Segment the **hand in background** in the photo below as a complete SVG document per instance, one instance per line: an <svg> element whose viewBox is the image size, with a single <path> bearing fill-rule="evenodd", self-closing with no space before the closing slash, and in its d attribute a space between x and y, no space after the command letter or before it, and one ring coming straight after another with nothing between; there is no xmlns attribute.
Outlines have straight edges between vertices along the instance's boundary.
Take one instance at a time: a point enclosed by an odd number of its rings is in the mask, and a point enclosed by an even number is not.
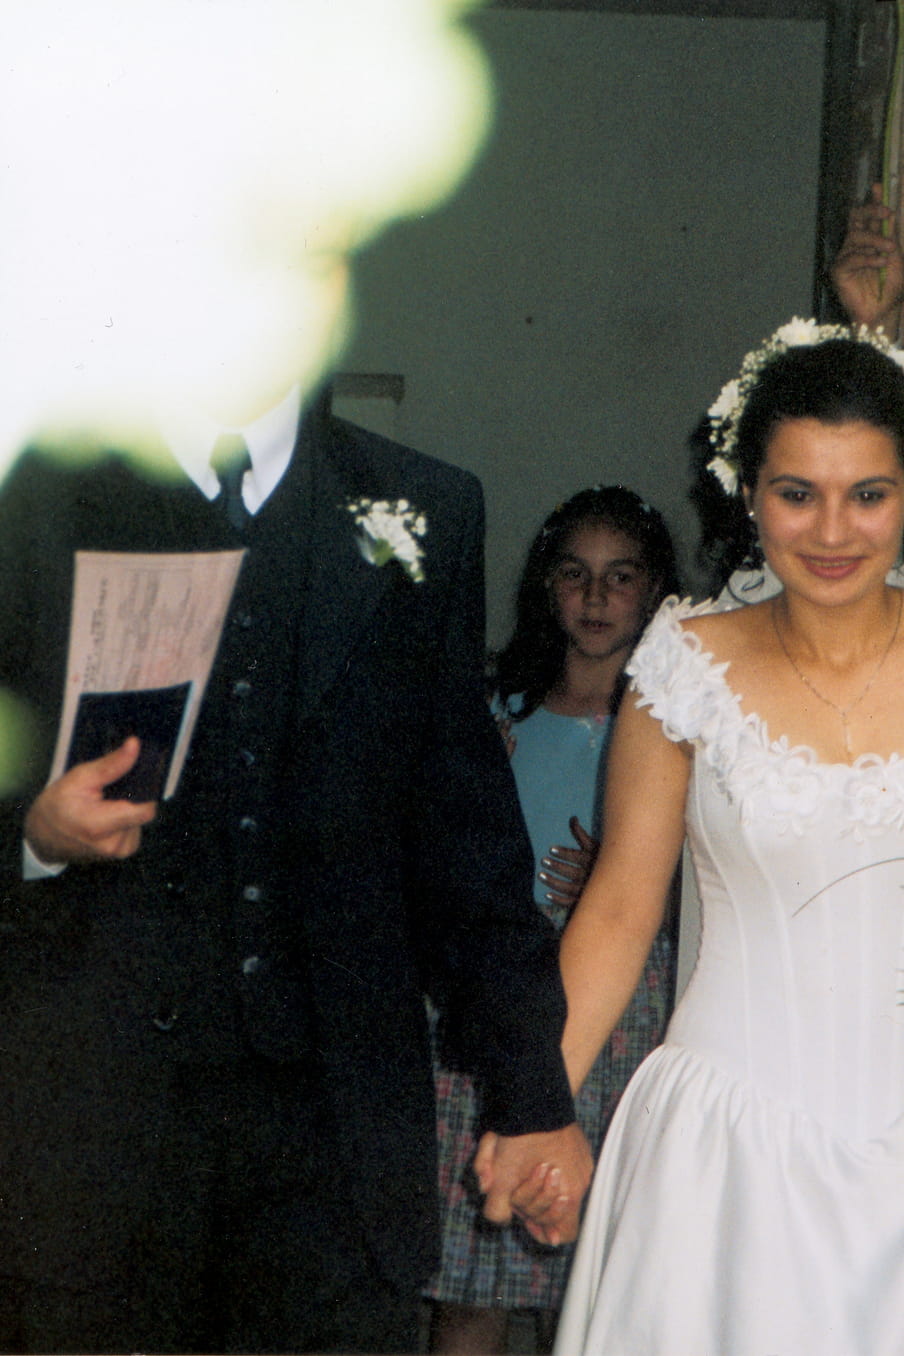
<svg viewBox="0 0 904 1356"><path fill-rule="evenodd" d="M25 839L44 864L78 861L123 859L135 853L140 846L142 827L156 816L156 802L136 803L126 800L105 799L103 793L106 786L116 781L134 766L140 750L140 741L130 736L119 748L100 758L74 766L43 790L31 806L25 820Z"/></svg>
<svg viewBox="0 0 904 1356"><path fill-rule="evenodd" d="M509 1137L487 1133L481 1138L474 1164L480 1186L485 1195L483 1214L490 1221L504 1225L516 1216L536 1241L552 1245L571 1241L577 1236L581 1204L593 1171L593 1160L587 1141L576 1122L560 1130Z"/></svg>
<svg viewBox="0 0 904 1356"><path fill-rule="evenodd" d="M547 888L547 900L570 908L577 902L595 861L600 843L583 829L576 816L572 816L568 824L577 844L577 848L561 845L553 845L549 850L549 855L542 859L538 878Z"/></svg>
<svg viewBox="0 0 904 1356"><path fill-rule="evenodd" d="M883 327L888 338L893 342L897 339L901 304L904 297L904 262L898 237L895 213L883 204L881 184L873 184L868 203L852 208L849 214L847 234L831 267L832 282L839 300L853 325L863 324L872 329Z"/></svg>

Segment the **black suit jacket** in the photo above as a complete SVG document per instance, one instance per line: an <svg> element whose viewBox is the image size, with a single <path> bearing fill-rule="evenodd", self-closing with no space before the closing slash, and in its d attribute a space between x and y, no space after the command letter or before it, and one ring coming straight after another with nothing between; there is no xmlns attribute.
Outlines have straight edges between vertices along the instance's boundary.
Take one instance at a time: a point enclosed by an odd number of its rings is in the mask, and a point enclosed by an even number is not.
<svg viewBox="0 0 904 1356"><path fill-rule="evenodd" d="M184 551L234 545L229 528L174 467L162 485L116 454L76 467L33 450L14 469L0 499L0 682L27 702L35 729L28 769L3 809L4 890L0 915L0 998L6 1015L0 1081L10 1091L0 1128L0 1270L76 1282L115 1263L133 1205L141 1206L155 1127L153 1109L170 1060L229 1060L245 1043L280 1061L317 1049L354 1200L389 1275L409 1287L429 1272L436 1257L435 1117L422 994L430 990L447 1010L459 1057L484 1088L486 1124L504 1133L556 1128L573 1117L558 1045L564 1013L553 935L532 904L532 860L504 751L482 698L482 501L478 482L464 473L316 412L307 419L290 474L258 516L287 569L265 571L292 641L281 707L279 746L268 753L281 778L263 855L268 876L263 900L244 897L245 847L236 855L224 828L235 806L221 738L234 677L224 641L180 787L129 862L69 868L52 882L20 882L21 816L46 776L60 703L75 549ZM427 516L423 583L413 583L395 561L377 568L362 557L348 503L361 497L407 501ZM268 742L267 702L252 722L248 739ZM242 580L227 628L244 625ZM267 671L253 674L266 693Z"/></svg>

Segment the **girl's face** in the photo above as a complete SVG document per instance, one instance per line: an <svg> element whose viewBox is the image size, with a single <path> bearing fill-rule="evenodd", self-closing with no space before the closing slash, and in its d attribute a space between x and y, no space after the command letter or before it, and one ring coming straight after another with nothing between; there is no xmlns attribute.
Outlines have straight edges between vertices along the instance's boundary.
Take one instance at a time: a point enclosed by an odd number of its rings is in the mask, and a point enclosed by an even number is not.
<svg viewBox="0 0 904 1356"><path fill-rule="evenodd" d="M576 529L567 540L562 554L549 579L550 596L556 617L567 638L570 650L587 658L605 659L621 653L627 659L648 617L653 582L638 545L626 534L600 524L587 524Z"/></svg>
<svg viewBox="0 0 904 1356"><path fill-rule="evenodd" d="M853 601L880 584L899 558L904 528L904 471L893 438L885 431L859 419L831 425L812 418L786 419L772 433L754 493L744 490L748 507L753 509L764 556L787 590L829 606Z"/></svg>

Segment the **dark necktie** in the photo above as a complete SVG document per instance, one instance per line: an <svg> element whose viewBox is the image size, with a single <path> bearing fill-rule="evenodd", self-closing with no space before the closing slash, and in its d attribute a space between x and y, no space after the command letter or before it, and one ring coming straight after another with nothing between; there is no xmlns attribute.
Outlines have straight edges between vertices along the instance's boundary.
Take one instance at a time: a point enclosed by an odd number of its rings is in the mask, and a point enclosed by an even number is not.
<svg viewBox="0 0 904 1356"><path fill-rule="evenodd" d="M245 472L251 468L251 460L244 440L237 434L225 434L218 439L210 458L210 463L220 484L221 491L215 502L225 514L232 526L240 531L245 527L249 516L242 497L242 483Z"/></svg>

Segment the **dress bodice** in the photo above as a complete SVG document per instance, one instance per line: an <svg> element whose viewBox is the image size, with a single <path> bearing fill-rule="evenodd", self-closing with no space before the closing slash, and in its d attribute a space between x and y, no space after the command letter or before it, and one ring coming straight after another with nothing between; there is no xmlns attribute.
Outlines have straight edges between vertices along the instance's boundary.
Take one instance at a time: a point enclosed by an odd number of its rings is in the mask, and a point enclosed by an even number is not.
<svg viewBox="0 0 904 1356"><path fill-rule="evenodd" d="M670 599L656 615L629 666L633 689L672 739L693 745L693 763L686 810L688 836L702 905L701 947L694 974L670 1026L668 1040L698 1050L731 1075L855 1142L875 1141L875 1153L888 1135L904 1135L904 759L865 755L851 765L821 763L812 751L771 737L761 718L741 712L741 696L729 683L728 666L704 652L698 637L679 623L709 609Z"/></svg>

